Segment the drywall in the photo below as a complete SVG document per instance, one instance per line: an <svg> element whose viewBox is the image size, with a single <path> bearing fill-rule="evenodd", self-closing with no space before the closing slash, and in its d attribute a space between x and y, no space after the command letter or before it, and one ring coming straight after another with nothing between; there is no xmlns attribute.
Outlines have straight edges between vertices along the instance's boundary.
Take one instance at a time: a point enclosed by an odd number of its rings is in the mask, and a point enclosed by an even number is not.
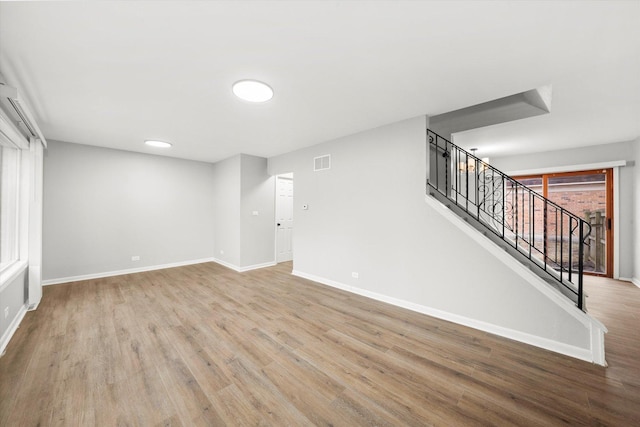
<svg viewBox="0 0 640 427"><path fill-rule="evenodd" d="M633 273L632 278L634 283L640 288L640 137L635 142L633 147L634 151L634 177L633 181L634 191L634 195L633 199L634 205L631 217L633 233L633 241L631 251L631 255L634 261L633 264Z"/></svg>
<svg viewBox="0 0 640 427"><path fill-rule="evenodd" d="M275 250L275 178L269 175L267 171L267 159L259 157L241 154L241 205L239 215L241 223L240 233L241 237L241 252L240 267L246 267L275 262Z"/></svg>
<svg viewBox="0 0 640 427"><path fill-rule="evenodd" d="M214 213L210 219L214 226L214 257L218 260L233 267L240 266L240 257L241 249L240 234L241 178L241 154L213 164L214 174L212 184L212 195L214 199Z"/></svg>
<svg viewBox="0 0 640 427"><path fill-rule="evenodd" d="M0 354L2 353L20 322L21 318L26 310L26 303L27 299L26 290L28 286L27 272L26 268L18 274L9 282L4 285L0 290ZM5 309L8 309L8 315L5 319Z"/></svg>
<svg viewBox="0 0 640 427"><path fill-rule="evenodd" d="M43 274L43 279L49 281L67 278L185 262L213 257L213 227L214 205L210 187L214 181L214 169L212 164L55 141L49 141L49 149L45 152L44 167ZM140 261L132 261L132 256L140 256Z"/></svg>
<svg viewBox="0 0 640 427"><path fill-rule="evenodd" d="M269 171L272 175L292 171L296 178L294 215L296 219L294 269L298 274L365 294L382 296L391 301L404 301L436 312L447 313L449 318L465 318L484 325L493 325L493 330L516 331L509 336L521 334L555 342L574 348L587 349L591 346L590 330L580 318L587 316L571 306L569 312L525 280L425 201L426 151L425 117L419 117L325 143L269 159ZM325 154L332 155L331 169L313 173L313 158Z"/></svg>
<svg viewBox="0 0 640 427"><path fill-rule="evenodd" d="M545 169L549 172L555 168L560 171L564 168L576 165L586 165L623 160L628 161L634 161L634 151L638 145L637 141L624 142L607 144L531 154L514 156L508 156L491 158L491 165L509 174L531 171L538 169ZM619 243L619 251L618 255L620 277L629 278L633 277L634 269L634 248L638 247L633 236L634 204L637 204L637 198L634 194L634 187L637 187L637 172L638 166L632 164L619 168L619 223L614 225L618 227Z"/></svg>
<svg viewBox="0 0 640 427"><path fill-rule="evenodd" d="M214 227L215 231L215 260L229 267L241 271L273 263L275 252L274 246L275 230L274 205L275 201L274 178L267 173L267 159L244 154L240 154L214 164L214 174L213 193L215 201Z"/></svg>

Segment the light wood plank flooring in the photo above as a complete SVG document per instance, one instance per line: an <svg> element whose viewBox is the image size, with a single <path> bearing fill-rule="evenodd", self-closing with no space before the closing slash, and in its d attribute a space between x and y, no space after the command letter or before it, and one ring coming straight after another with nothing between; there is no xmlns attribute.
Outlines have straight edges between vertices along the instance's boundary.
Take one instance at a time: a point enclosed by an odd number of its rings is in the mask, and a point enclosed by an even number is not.
<svg viewBox="0 0 640 427"><path fill-rule="evenodd" d="M240 274L213 263L190 266L47 287L38 311L28 313L0 361L0 426L90 426L135 425L145 426L288 425L380 426L397 425L600 425L623 426L640 425L640 289L624 282L589 280L589 309L611 329L606 338L608 369L323 286L290 275L291 263Z"/></svg>

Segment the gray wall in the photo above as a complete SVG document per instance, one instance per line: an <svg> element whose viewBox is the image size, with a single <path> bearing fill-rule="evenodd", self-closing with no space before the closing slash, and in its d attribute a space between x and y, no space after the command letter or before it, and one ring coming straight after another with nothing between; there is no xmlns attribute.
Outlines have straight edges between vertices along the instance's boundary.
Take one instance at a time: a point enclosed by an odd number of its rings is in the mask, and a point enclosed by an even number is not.
<svg viewBox="0 0 640 427"><path fill-rule="evenodd" d="M6 284L0 292L0 338L3 338L9 327L19 313L19 310L25 306L27 299L27 295L26 291L27 287L27 269L21 273L13 280ZM4 311L7 306L9 309L9 316L5 319ZM0 341L0 345L4 344L4 341Z"/></svg>
<svg viewBox="0 0 640 427"><path fill-rule="evenodd" d="M241 208L239 214L241 225L241 261L240 266L245 267L267 263L275 261L275 178L269 175L267 171L267 159L248 155L241 154ZM252 215L256 211L258 215Z"/></svg>
<svg viewBox="0 0 640 427"><path fill-rule="evenodd" d="M589 336L583 325L537 290L425 202L426 150L425 117L419 117L325 143L269 159L269 173L274 174L293 172L295 177L295 192L294 269L300 273L443 311L448 313L584 348L589 348ZM332 154L331 170L312 172L313 157ZM359 279L352 278L352 272L359 272ZM308 204L308 210L302 210L302 204Z"/></svg>
<svg viewBox="0 0 640 427"><path fill-rule="evenodd" d="M275 197L274 178L267 173L267 159L244 154L240 154L214 164L214 177L213 194L215 201L215 213L212 219L215 223L215 258L237 269L273 262L275 258L275 216L274 209ZM255 210L259 215L252 215Z"/></svg>
<svg viewBox="0 0 640 427"><path fill-rule="evenodd" d="M240 215L241 193L241 155L237 155L214 164L214 173L212 189L212 195L214 199L214 213L209 220L214 224L214 255L216 259L235 266L240 266Z"/></svg>
<svg viewBox="0 0 640 427"><path fill-rule="evenodd" d="M633 141L607 144L532 154L491 158L491 164L497 168L507 173L530 170L590 164L621 160L632 161L637 157L637 148L639 141ZM634 237L634 207L638 202L637 191L638 181L638 163L637 165L621 167L620 172L619 193L620 221L617 225L620 238L620 254L619 252L620 277L631 278L638 275L638 268L633 265L638 263L636 258L634 262L634 248L638 248L638 236Z"/></svg>
<svg viewBox="0 0 640 427"><path fill-rule="evenodd" d="M633 234L633 246L631 252L634 261L633 266L633 278L636 285L640 287L640 137L635 141L634 150L634 171L635 171L633 183L634 187L634 206L631 218L632 218Z"/></svg>
<svg viewBox="0 0 640 427"><path fill-rule="evenodd" d="M214 201L210 189L215 176L213 165L205 163L54 141L50 141L44 163L43 279L48 280L190 261L213 257L213 231ZM133 255L141 256L140 262L130 260Z"/></svg>

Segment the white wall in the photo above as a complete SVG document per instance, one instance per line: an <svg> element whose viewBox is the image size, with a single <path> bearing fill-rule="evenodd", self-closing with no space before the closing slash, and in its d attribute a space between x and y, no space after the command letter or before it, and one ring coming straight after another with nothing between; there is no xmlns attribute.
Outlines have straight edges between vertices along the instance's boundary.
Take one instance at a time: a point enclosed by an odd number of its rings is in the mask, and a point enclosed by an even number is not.
<svg viewBox="0 0 640 427"><path fill-rule="evenodd" d="M294 269L298 274L327 283L424 307L474 321L495 326L494 330L503 329L548 340L583 349L590 346L589 330L578 319L583 313L573 315L551 301L547 295L527 283L516 273L425 202L426 150L425 117L419 117L325 143L269 159L269 171L272 175L293 171L296 178L294 215L297 221L294 236ZM313 157L331 153L333 165L329 171L313 172ZM352 271L360 274L358 279L352 278ZM308 204L308 210L302 210L302 204Z"/></svg>
<svg viewBox="0 0 640 427"><path fill-rule="evenodd" d="M140 268L187 262L213 257L213 225L214 207L211 186L214 181L214 165L205 163L54 141L49 141L49 149L45 152L44 169L43 279L49 282L67 278L74 278ZM131 256L141 256L140 261L132 261Z"/></svg>
<svg viewBox="0 0 640 427"><path fill-rule="evenodd" d="M498 169L507 173L540 169L561 169L576 165L584 165L623 160L632 162L636 156L637 147L640 142L637 140L625 142L607 144L532 154L491 158L491 164ZM619 191L619 223L614 225L618 227L620 249L618 256L620 270L619 277L630 278L634 275L638 276L638 269L633 265L638 263L636 255L634 261L634 249L639 247L637 235L634 243L633 226L634 216L634 205L638 203L637 190L638 184L638 164L620 167Z"/></svg>

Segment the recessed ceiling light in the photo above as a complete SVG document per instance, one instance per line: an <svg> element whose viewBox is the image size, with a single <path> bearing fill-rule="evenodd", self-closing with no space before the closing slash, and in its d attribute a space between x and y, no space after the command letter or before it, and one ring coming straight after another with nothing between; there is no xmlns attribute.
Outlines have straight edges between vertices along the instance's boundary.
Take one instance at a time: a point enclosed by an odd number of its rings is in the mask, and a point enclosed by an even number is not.
<svg viewBox="0 0 640 427"><path fill-rule="evenodd" d="M158 148L168 148L172 146L170 143L161 141L153 140L146 140L145 143L146 145Z"/></svg>
<svg viewBox="0 0 640 427"><path fill-rule="evenodd" d="M232 88L234 94L241 99L247 101L257 103L269 101L273 96L273 91L270 86L262 82L254 80L242 80L235 83Z"/></svg>

